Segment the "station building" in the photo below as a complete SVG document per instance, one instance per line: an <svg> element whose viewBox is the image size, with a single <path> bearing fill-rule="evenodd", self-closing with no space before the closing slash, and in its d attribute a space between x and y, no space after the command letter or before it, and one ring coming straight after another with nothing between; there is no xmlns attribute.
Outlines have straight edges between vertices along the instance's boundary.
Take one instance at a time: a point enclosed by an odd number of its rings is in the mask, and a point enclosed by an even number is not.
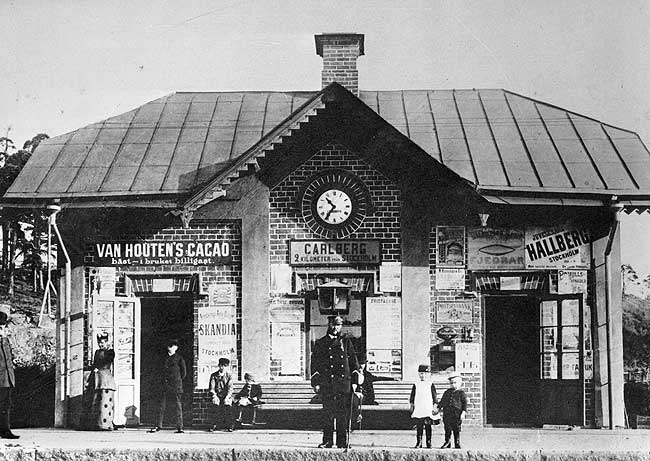
<svg viewBox="0 0 650 461"><path fill-rule="evenodd" d="M3 206L50 209L51 224L60 235L56 425L74 427L79 421L85 367L91 360L98 332L108 332L116 352L114 372L118 384L116 422L149 425L155 420L160 357L169 338L181 339L180 352L191 366L185 385L186 422L208 424L208 378L220 357L229 357L237 380L250 371L262 382L286 383L288 387L308 380L311 344L325 333L328 315L343 314L345 330L372 373L412 383L419 364L430 364L439 383L452 371L462 373L469 398L469 425L532 425L555 424L611 428L624 425L619 213L645 210L650 200L650 154L636 133L503 89L359 91L356 59L365 53L363 34L324 34L315 36L316 51L323 59L322 90L310 92L179 92L157 99L133 110L42 142L3 199Z"/></svg>

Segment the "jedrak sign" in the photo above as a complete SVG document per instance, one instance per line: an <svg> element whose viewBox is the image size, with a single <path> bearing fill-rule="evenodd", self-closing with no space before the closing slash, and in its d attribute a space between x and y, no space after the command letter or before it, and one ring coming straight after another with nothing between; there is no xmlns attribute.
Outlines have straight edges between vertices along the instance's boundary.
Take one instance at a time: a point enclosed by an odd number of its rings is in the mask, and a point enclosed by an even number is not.
<svg viewBox="0 0 650 461"><path fill-rule="evenodd" d="M228 264L232 262L231 246L230 242L219 240L197 241L171 241L112 242L94 243L93 250L96 265L103 266L131 266L154 265L211 265Z"/></svg>
<svg viewBox="0 0 650 461"><path fill-rule="evenodd" d="M550 269L583 268L589 267L590 259L590 248L591 236L588 230L568 225L551 229L533 228L526 228L525 237L526 268L546 268Z"/></svg>

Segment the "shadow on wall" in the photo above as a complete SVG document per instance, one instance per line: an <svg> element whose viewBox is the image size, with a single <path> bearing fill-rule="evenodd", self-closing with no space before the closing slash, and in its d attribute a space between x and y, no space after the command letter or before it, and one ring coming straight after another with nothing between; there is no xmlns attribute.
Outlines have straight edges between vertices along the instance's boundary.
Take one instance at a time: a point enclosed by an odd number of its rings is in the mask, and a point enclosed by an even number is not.
<svg viewBox="0 0 650 461"><path fill-rule="evenodd" d="M16 368L15 372L17 385L12 392L11 426L15 428L28 427L52 427L54 423L55 381L55 371L53 367L47 370L43 370L38 367L29 367L25 368Z"/></svg>

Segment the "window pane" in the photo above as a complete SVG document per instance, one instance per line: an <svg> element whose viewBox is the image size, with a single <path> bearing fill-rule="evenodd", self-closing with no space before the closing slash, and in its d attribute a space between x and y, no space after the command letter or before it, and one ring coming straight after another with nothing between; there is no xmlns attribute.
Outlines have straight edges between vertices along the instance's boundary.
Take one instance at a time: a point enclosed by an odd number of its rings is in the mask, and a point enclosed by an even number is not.
<svg viewBox="0 0 650 461"><path fill-rule="evenodd" d="M562 347L563 351L579 351L579 327L563 327L562 332Z"/></svg>
<svg viewBox="0 0 650 461"><path fill-rule="evenodd" d="M542 312L541 319L541 326L552 326L557 325L557 301L543 301L541 307Z"/></svg>
<svg viewBox="0 0 650 461"><path fill-rule="evenodd" d="M134 352L134 329L130 328L118 328L117 333L117 339L115 347L119 352L130 353Z"/></svg>
<svg viewBox="0 0 650 461"><path fill-rule="evenodd" d="M117 311L116 315L117 319L118 326L132 326L133 322L134 302L119 302L117 307Z"/></svg>
<svg viewBox="0 0 650 461"><path fill-rule="evenodd" d="M579 362L579 353L564 353L562 356L562 379L579 379L580 375Z"/></svg>
<svg viewBox="0 0 650 461"><path fill-rule="evenodd" d="M132 354L117 354L116 373L116 377L124 379L134 379L134 362Z"/></svg>
<svg viewBox="0 0 650 461"><path fill-rule="evenodd" d="M558 368L557 354L553 353L544 353L541 357L541 372L540 379L558 379Z"/></svg>
<svg viewBox="0 0 650 461"><path fill-rule="evenodd" d="M567 300L562 300L562 325L579 325L579 300L575 299L571 299Z"/></svg>
<svg viewBox="0 0 650 461"><path fill-rule="evenodd" d="M541 352L555 352L557 349L557 328L547 328L541 328Z"/></svg>

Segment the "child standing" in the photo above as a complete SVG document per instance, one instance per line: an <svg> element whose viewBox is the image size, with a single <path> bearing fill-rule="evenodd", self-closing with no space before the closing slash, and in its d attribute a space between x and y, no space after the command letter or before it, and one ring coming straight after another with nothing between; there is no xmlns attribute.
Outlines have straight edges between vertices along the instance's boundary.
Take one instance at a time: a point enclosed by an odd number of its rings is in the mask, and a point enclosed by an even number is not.
<svg viewBox="0 0 650 461"><path fill-rule="evenodd" d="M414 420L416 428L416 444L414 448L421 448L423 431L426 431L426 448L431 448L431 443L432 431L431 426L433 422L432 418L433 414L437 409L437 397L435 385L429 379L429 367L426 365L419 365L418 372L420 380L413 385L410 396L411 412L411 418Z"/></svg>
<svg viewBox="0 0 650 461"><path fill-rule="evenodd" d="M233 394L233 389L232 376L230 372L227 368L230 364L230 360L223 357L219 359L217 371L211 374L209 384L209 389L212 399L212 403L216 405L215 424L209 429L210 433L218 429L217 423L220 416L225 422L225 430L231 433L234 429L234 425L232 412Z"/></svg>
<svg viewBox="0 0 650 461"><path fill-rule="evenodd" d="M238 409L238 415L234 422L241 423L242 413L244 407L249 407L252 411L252 418L251 423L255 425L256 412L256 408L264 402L261 401L262 393L261 385L256 383L252 373L244 373L245 384L243 387L235 396L234 402Z"/></svg>
<svg viewBox="0 0 650 461"><path fill-rule="evenodd" d="M453 431L455 444L455 448L461 448L460 441L460 436L462 421L465 418L467 405L467 398L465 392L461 389L462 383L462 377L458 374L452 374L449 378L450 384L450 388L445 391L440 401L440 408L443 413L443 419L445 434L445 441L441 448L443 449L451 447L451 435Z"/></svg>

